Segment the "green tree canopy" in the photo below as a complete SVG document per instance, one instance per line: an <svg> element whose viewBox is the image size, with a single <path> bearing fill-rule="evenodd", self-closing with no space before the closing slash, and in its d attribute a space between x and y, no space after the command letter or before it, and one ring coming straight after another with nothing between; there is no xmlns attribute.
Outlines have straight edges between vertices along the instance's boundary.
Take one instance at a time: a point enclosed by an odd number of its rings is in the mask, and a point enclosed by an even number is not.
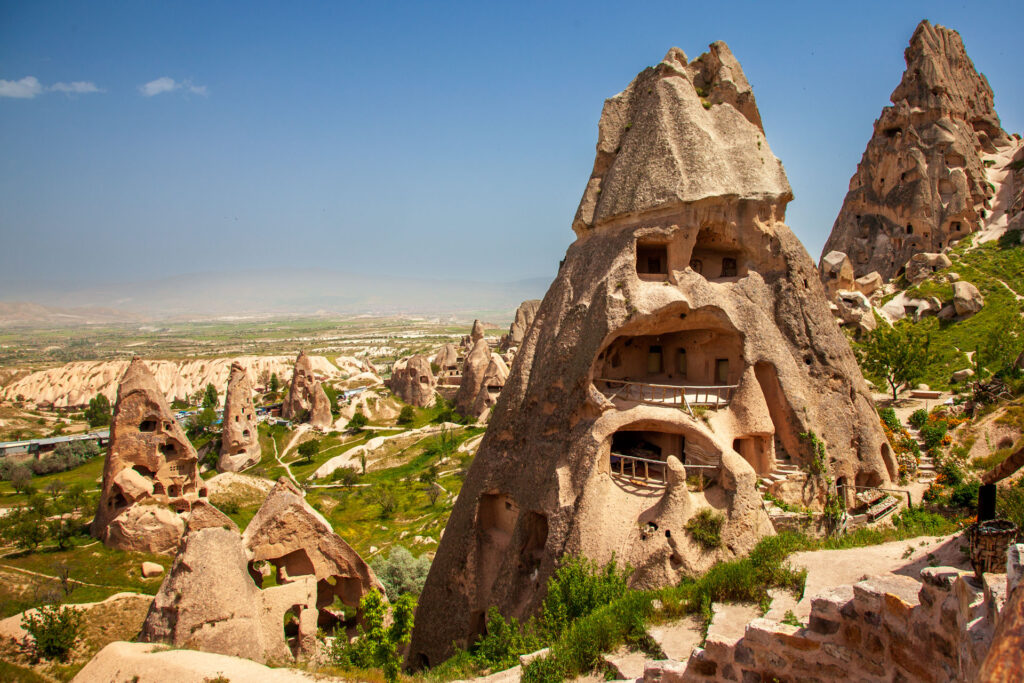
<svg viewBox="0 0 1024 683"><path fill-rule="evenodd" d="M320 440L313 440L305 441L299 445L297 450L299 455L305 463L310 463L319 452L320 450Z"/></svg>
<svg viewBox="0 0 1024 683"><path fill-rule="evenodd" d="M898 389L902 386L910 387L923 373L927 362L929 339L906 325L891 327L882 323L876 330L869 335L861 350L861 366L871 375L885 379L892 391L893 401L897 398Z"/></svg>
<svg viewBox="0 0 1024 683"><path fill-rule="evenodd" d="M205 388L202 400L202 408L216 408L219 403L219 398L217 390L211 382Z"/></svg>
<svg viewBox="0 0 1024 683"><path fill-rule="evenodd" d="M98 393L94 398L89 401L89 405L84 412L84 416L91 428L109 425L111 421L111 408L109 400L104 394Z"/></svg>

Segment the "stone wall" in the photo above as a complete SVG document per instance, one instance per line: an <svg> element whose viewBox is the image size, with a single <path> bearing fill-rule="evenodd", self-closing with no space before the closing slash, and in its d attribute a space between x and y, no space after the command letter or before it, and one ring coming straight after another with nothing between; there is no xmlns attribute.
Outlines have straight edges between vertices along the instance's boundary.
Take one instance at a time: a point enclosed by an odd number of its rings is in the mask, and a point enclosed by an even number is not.
<svg viewBox="0 0 1024 683"><path fill-rule="evenodd" d="M661 661L647 663L644 681L815 681L928 681L973 680L990 646L1006 592L1006 575L986 574L980 579L950 567L933 567L921 571L921 582L901 575L878 576L813 597L810 619L804 628L761 618L749 622L742 637L728 638L710 632L703 648L696 648L687 662Z"/></svg>

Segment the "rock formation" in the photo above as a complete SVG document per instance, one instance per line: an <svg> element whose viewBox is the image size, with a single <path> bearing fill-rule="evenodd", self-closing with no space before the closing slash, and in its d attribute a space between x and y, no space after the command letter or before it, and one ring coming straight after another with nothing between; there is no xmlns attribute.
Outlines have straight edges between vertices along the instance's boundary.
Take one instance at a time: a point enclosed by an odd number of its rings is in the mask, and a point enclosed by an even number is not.
<svg viewBox="0 0 1024 683"><path fill-rule="evenodd" d="M309 358L303 350L296 359L289 393L282 405L282 416L288 419L299 421L307 421L315 427L326 428L332 423L330 403L321 385L315 378Z"/></svg>
<svg viewBox="0 0 1024 683"><path fill-rule="evenodd" d="M827 292L830 297L834 297L838 291L847 290L852 290L854 286L854 272L848 257L845 253L837 251L831 251L823 257L821 265L821 276Z"/></svg>
<svg viewBox="0 0 1024 683"><path fill-rule="evenodd" d="M434 402L434 391L437 381L432 370L430 362L426 356L419 354L396 361L393 367L391 377L387 384L389 389L402 400L409 404L424 408Z"/></svg>
<svg viewBox="0 0 1024 683"><path fill-rule="evenodd" d="M330 524L306 502L301 492L288 480L281 477L243 533L243 542L249 553L249 572L258 584L262 583L261 565L276 572L276 581L278 585L309 578L315 580L315 602L320 627L336 623L339 616L331 610L336 598L349 608L358 608L360 598L371 590L385 591L369 566L343 539L334 533Z"/></svg>
<svg viewBox="0 0 1024 683"><path fill-rule="evenodd" d="M237 472L257 464L261 457L261 453L255 407L252 398L253 390L246 371L239 362L232 364L226 392L224 409L221 451L217 466L219 472Z"/></svg>
<svg viewBox="0 0 1024 683"><path fill-rule="evenodd" d="M958 32L922 21L916 30L905 53L907 69L891 96L892 106L885 107L874 125L874 130L822 254L837 251L848 254L857 277L877 270L887 281L897 275L914 253L938 252L977 229L992 207L993 193L981 155L993 154L1011 144L993 107L993 93L985 77L975 70Z"/></svg>
<svg viewBox="0 0 1024 683"><path fill-rule="evenodd" d="M781 164L770 151L749 83L725 43L718 42L692 63L676 47L603 106L595 164L572 226L577 236L525 336L485 436L452 513L420 599L408 662L423 666L442 661L454 643L465 646L483 631L488 608L495 605L507 616L524 617L538 607L547 580L564 554L583 554L602 564L613 557L636 568L630 582L639 587L675 584L684 573L702 571L715 562L749 551L761 536L774 532L754 483L781 461L807 467L814 449L800 434L814 431L827 446L827 471L840 484L885 485L897 470L853 353L831 316L815 266L783 219L792 194ZM685 529L690 517L706 507L723 516L721 548L705 549ZM479 343L467 359L463 381L490 358ZM705 483L691 492L683 473Z"/></svg>
<svg viewBox="0 0 1024 683"><path fill-rule="evenodd" d="M448 343L441 347L435 356L434 363L438 368L437 377L438 384L442 384L457 385L461 379L460 361L458 351L454 344Z"/></svg>
<svg viewBox="0 0 1024 683"><path fill-rule="evenodd" d="M142 360L136 356L129 365L119 386L113 413L110 444L105 462L101 495L96 515L91 525L91 533L109 546L135 551L170 552L176 548L184 529L184 521L178 513L187 514L206 492L206 487L199 475L197 453L171 412L152 374Z"/></svg>
<svg viewBox="0 0 1024 683"><path fill-rule="evenodd" d="M535 318L541 302L540 300L527 300L522 302L516 311L514 319L510 326L508 334L502 337L500 344L501 350L507 350L520 345L527 331Z"/></svg>
<svg viewBox="0 0 1024 683"><path fill-rule="evenodd" d="M483 339L484 337L484 329L482 324L478 319L473 322L470 334L464 337L461 342L462 349L471 349L475 343Z"/></svg>
<svg viewBox="0 0 1024 683"><path fill-rule="evenodd" d="M482 338L477 340L472 349L463 362L462 379L454 400L455 409L462 415L486 421L488 411L496 402L497 398L505 384L509 373L508 367L502 357L491 351L487 342Z"/></svg>
<svg viewBox="0 0 1024 683"><path fill-rule="evenodd" d="M189 532L147 614L139 639L144 642L164 643L177 647L242 657L262 663L269 661L281 662L301 655L308 656L315 652L317 623L316 596L318 590L313 576L298 576L283 584L260 590L250 576L246 551L238 531L214 527ZM291 625L282 627L289 612L296 617Z"/></svg>

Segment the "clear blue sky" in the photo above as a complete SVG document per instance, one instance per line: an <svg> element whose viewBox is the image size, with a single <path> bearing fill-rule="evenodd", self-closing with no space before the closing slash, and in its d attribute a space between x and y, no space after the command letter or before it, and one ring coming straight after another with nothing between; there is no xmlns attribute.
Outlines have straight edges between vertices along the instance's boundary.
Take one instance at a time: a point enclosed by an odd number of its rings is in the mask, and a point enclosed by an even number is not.
<svg viewBox="0 0 1024 683"><path fill-rule="evenodd" d="M673 2L342 3L26 2L0 0L0 94L0 196L0 280L129 281L224 269L306 265L346 271L501 281L552 275L572 238L570 222L590 171L602 103L676 44L693 59L714 39L728 42L754 86L770 145L784 164L796 194L787 219L816 260L878 114L903 72L903 50L920 18L960 30L975 65L989 77L1006 130L1024 131L1020 2L697 3Z"/></svg>

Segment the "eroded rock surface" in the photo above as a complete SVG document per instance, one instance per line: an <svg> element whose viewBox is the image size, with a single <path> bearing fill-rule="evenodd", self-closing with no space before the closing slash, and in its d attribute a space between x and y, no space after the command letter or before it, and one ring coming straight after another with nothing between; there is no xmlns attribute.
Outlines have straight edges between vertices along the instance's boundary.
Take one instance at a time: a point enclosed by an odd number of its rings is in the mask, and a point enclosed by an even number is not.
<svg viewBox="0 0 1024 683"><path fill-rule="evenodd" d="M719 42L692 63L676 48L603 106L595 164L573 224L577 237L525 336L482 443L452 513L419 602L409 663L430 666L483 633L488 608L495 605L507 616L524 617L536 609L559 559L570 552L604 563L613 557L636 568L631 580L635 587L664 586L752 548L760 537L773 532L754 483L780 461L807 466L813 450L799 434L814 431L827 445L829 472L843 483L886 485L896 470L867 388L846 339L834 324L816 267L783 220L792 194L781 164L768 147L750 86L726 44ZM687 522L706 508L722 518L720 548L705 548L686 529ZM466 360L460 397L474 373L486 374L491 352L477 341Z"/></svg>
<svg viewBox="0 0 1024 683"><path fill-rule="evenodd" d="M226 392L223 419L222 442L220 457L217 466L218 472L237 472L257 464L261 457L261 451L255 407L252 399L253 389L246 370L239 362L232 363Z"/></svg>
<svg viewBox="0 0 1024 683"><path fill-rule="evenodd" d="M256 586L248 570L247 555L238 531L214 527L190 531L151 606L139 638L142 642L166 643L172 646L246 658L258 662L283 661L313 654L316 644L316 581L312 576L294 577L287 583L262 590ZM295 632L286 639L285 616L289 612L296 617L292 627Z"/></svg>
<svg viewBox="0 0 1024 683"><path fill-rule="evenodd" d="M173 415L152 374L142 360L136 356L129 365L120 383L114 408L110 443L104 466L102 490L97 511L91 526L91 533L108 545L126 550L166 553L175 550L184 530L184 521L178 513L186 514L206 493L206 487L199 475L197 453Z"/></svg>
<svg viewBox="0 0 1024 683"><path fill-rule="evenodd" d="M332 422L331 415L330 402L320 383L316 380L309 358L302 350L296 359L289 393L282 405L282 416L288 419L308 422L315 427L328 428Z"/></svg>
<svg viewBox="0 0 1024 683"><path fill-rule="evenodd" d="M408 358L400 359L393 365L391 378L388 382L388 387L394 394L407 403L420 407L430 406L434 400L434 391L437 381L432 370L430 360L425 356L417 354Z"/></svg>
<svg viewBox="0 0 1024 683"><path fill-rule="evenodd" d="M1001 126L993 105L993 92L984 76L978 73L966 52L959 33L922 20L905 51L906 72L874 126L873 135L853 178L846 198L822 254L838 251L849 254L856 277L877 270L887 281L897 275L915 253L937 252L981 227L983 219L991 210L994 192L987 179L983 156L1008 147L1012 143Z"/></svg>
<svg viewBox="0 0 1024 683"><path fill-rule="evenodd" d="M275 572L277 585L308 579L314 580L315 604L318 611L318 621L321 626L333 625L340 617L331 609L337 597L349 608L357 608L363 595L371 590L385 591L367 563L342 539L334 532L330 524L306 502L302 493L288 479L281 477L243 533L243 542L249 553L249 574L262 586L263 576L260 569Z"/></svg>
<svg viewBox="0 0 1024 683"><path fill-rule="evenodd" d="M501 338L500 347L503 351L514 347L518 347L521 344L526 333L535 318L541 303L541 300L527 300L522 302L516 311L513 322L510 325L509 332Z"/></svg>

